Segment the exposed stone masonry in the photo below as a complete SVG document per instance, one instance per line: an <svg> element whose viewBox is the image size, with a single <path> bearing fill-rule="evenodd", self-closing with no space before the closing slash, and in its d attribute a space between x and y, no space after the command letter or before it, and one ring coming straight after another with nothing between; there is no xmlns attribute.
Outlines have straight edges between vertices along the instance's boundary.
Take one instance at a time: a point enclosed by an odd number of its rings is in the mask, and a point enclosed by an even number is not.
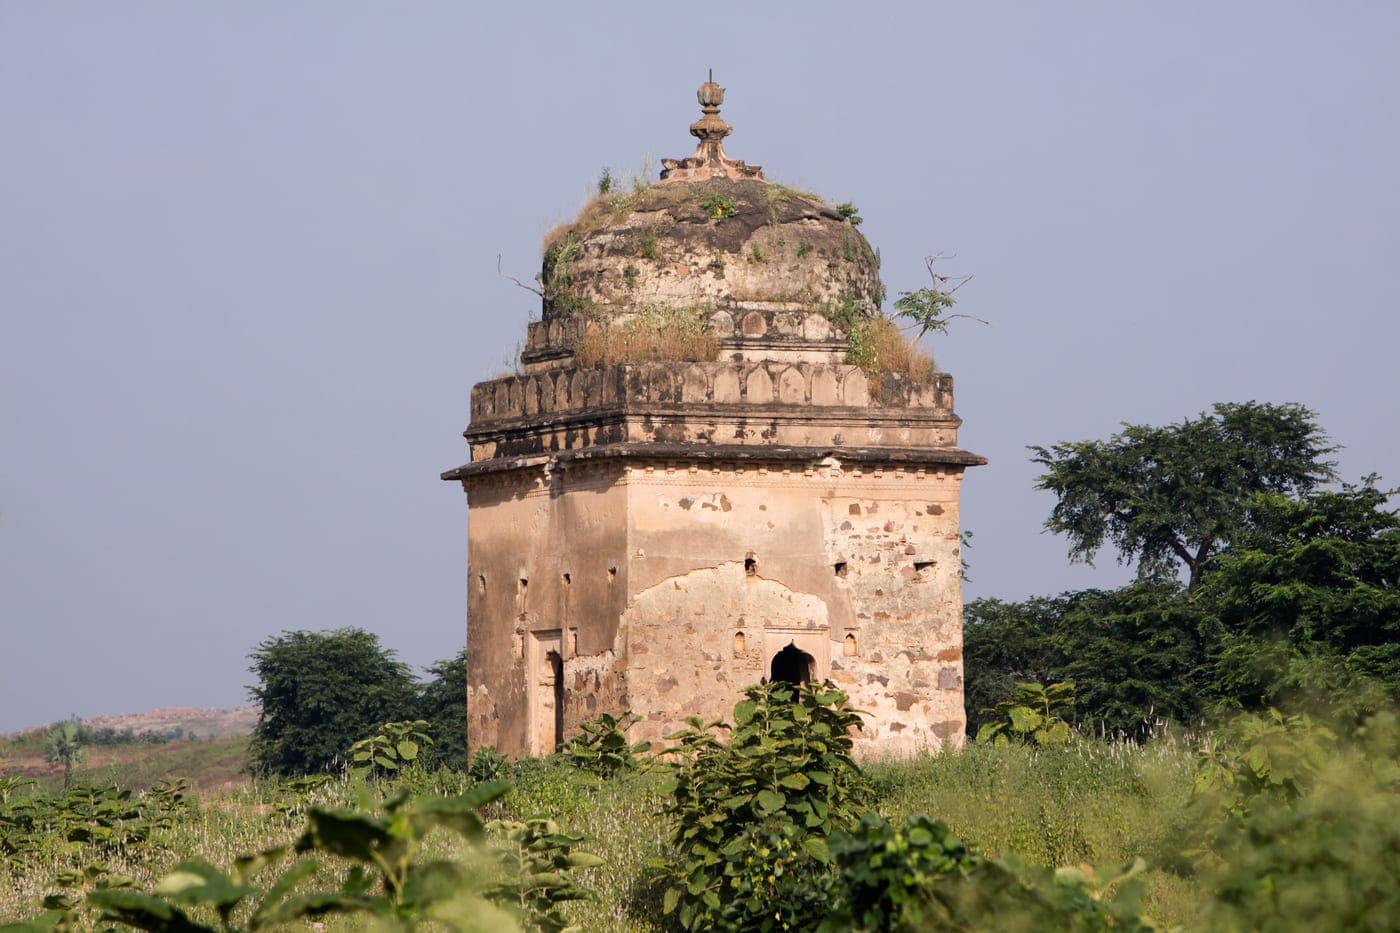
<svg viewBox="0 0 1400 933"><path fill-rule="evenodd" d="M833 319L832 304L874 315L883 297L873 250L844 217L812 197L768 184L757 169L726 157L719 142L730 130L717 116L724 90L711 82L701 89L700 150L687 160L669 160L659 191L593 205L555 240L545 261L544 320L531 325L523 372L478 384L471 395L470 463L442 474L468 494L468 742L516 755L550 751L600 711L640 713L634 735L658 740L688 715L726 718L744 685L774 675L773 658L789 646L802 654L805 676L833 681L869 714L861 749L896 754L958 741L963 727L958 489L964 469L986 461L958 447L952 376L871 375L844 361L847 334ZM702 309L720 358L580 365L574 351L599 320L626 321L657 306Z"/></svg>

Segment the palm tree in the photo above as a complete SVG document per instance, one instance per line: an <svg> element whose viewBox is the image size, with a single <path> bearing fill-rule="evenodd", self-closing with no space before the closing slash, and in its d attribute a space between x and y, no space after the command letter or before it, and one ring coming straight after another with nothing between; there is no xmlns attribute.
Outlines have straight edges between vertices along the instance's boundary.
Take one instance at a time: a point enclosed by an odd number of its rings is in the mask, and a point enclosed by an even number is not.
<svg viewBox="0 0 1400 933"><path fill-rule="evenodd" d="M64 789L71 787L72 769L75 764L83 764L86 760L87 754L80 741L78 724L71 720L53 725L48 734L45 747L45 760L50 763L62 763L64 767Z"/></svg>

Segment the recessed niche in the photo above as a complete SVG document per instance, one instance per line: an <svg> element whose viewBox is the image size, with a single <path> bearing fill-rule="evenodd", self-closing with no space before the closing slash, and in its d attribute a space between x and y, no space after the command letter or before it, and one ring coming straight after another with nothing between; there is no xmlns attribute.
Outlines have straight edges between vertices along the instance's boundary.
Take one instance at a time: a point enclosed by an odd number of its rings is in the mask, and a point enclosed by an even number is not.
<svg viewBox="0 0 1400 933"><path fill-rule="evenodd" d="M856 656L858 653L858 646L857 639L854 633L849 633L844 637L843 652L844 656Z"/></svg>
<svg viewBox="0 0 1400 933"><path fill-rule="evenodd" d="M484 594L486 591L486 577L483 575L478 575L477 581L478 591Z"/></svg>
<svg viewBox="0 0 1400 933"><path fill-rule="evenodd" d="M745 573L750 576L756 575L757 571L757 562L755 558L751 557L747 557L744 562Z"/></svg>
<svg viewBox="0 0 1400 933"><path fill-rule="evenodd" d="M846 561L839 561L833 565L835 575L842 578L848 577L848 565Z"/></svg>
<svg viewBox="0 0 1400 933"><path fill-rule="evenodd" d="M569 586L571 583L571 573L565 571L562 575L562 579L565 586Z"/></svg>
<svg viewBox="0 0 1400 933"><path fill-rule="evenodd" d="M746 637L744 632L740 631L735 634L733 642L733 650L736 655L744 654L746 650Z"/></svg>
<svg viewBox="0 0 1400 933"><path fill-rule="evenodd" d="M617 576L618 570L617 566L608 567L608 571L607 571L609 578L614 578Z"/></svg>
<svg viewBox="0 0 1400 933"><path fill-rule="evenodd" d="M929 560L924 561L915 561L913 565L915 571L918 572L928 569L934 566L936 562Z"/></svg>

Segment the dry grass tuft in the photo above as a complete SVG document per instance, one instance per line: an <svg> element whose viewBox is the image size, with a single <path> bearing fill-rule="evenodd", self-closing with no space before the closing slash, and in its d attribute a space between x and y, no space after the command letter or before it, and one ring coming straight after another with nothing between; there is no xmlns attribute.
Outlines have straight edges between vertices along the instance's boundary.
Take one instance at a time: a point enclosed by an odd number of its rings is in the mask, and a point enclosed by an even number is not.
<svg viewBox="0 0 1400 933"><path fill-rule="evenodd" d="M923 348L907 337L901 328L889 317L880 316L871 320L870 337L873 346L877 373L889 372L907 374L914 384L922 385L932 381L938 371L933 357Z"/></svg>
<svg viewBox="0 0 1400 933"><path fill-rule="evenodd" d="M578 365L584 368L621 362L637 363L659 361L712 361L718 357L719 349L718 340L708 327L708 315L704 309L659 308L648 306L638 314L621 320L601 320L592 322L574 350Z"/></svg>

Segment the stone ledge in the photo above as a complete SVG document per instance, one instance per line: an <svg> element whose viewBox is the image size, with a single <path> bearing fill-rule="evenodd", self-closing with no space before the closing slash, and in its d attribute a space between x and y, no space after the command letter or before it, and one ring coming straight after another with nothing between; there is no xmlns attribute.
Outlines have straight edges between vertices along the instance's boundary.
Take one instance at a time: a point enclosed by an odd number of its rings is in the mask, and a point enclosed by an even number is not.
<svg viewBox="0 0 1400 933"><path fill-rule="evenodd" d="M463 481L479 476L543 466L550 470L568 469L569 464L600 460L635 459L680 462L707 462L726 461L742 463L809 464L816 467L828 459L843 463L906 468L927 465L964 467L986 465L986 458L959 448L839 447L818 447L620 443L562 451L555 454L493 459L465 464L440 474L444 481Z"/></svg>
<svg viewBox="0 0 1400 933"><path fill-rule="evenodd" d="M866 372L847 363L718 361L714 362L619 364L588 369L564 368L515 375L477 384L470 393L472 422L528 417L551 412L569 412L640 403L686 403L763 405L772 404L826 407L953 409L953 378L941 372L928 385L917 385L896 374L887 374L877 382L874 393Z"/></svg>

